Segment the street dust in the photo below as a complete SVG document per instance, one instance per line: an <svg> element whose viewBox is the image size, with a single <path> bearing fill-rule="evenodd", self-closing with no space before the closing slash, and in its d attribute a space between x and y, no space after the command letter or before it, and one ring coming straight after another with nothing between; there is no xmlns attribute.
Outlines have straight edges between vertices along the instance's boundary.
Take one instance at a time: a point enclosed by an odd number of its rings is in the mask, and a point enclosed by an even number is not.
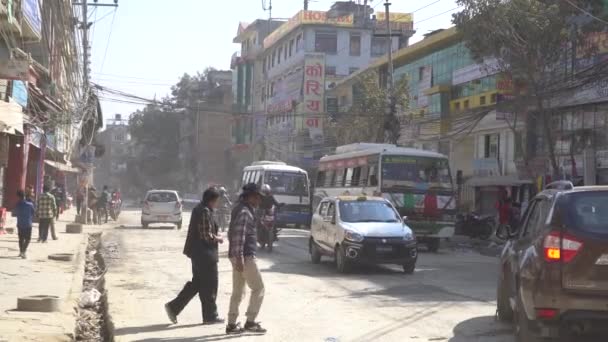
<svg viewBox="0 0 608 342"><path fill-rule="evenodd" d="M82 292L80 298L78 308L78 315L76 325L76 341L101 341L108 342L113 341L111 322L108 316L107 299L107 294L105 290L105 281L104 277L106 270L106 266L103 258L100 252L101 242L101 233L97 234L90 234L88 240Z"/></svg>

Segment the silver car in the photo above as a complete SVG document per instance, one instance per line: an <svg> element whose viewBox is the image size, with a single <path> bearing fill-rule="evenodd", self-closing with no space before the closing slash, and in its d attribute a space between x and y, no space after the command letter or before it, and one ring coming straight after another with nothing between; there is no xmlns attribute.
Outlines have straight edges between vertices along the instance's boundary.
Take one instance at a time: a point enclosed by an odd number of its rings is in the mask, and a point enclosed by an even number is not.
<svg viewBox="0 0 608 342"><path fill-rule="evenodd" d="M309 244L309 250L312 262L318 264L323 256L333 257L338 271L342 273L347 272L354 263L386 264L397 264L402 266L405 273L410 274L414 272L417 259L417 243L412 230L408 227L390 202L381 197L355 196L342 196L338 197L329 197L322 200L313 214Z"/></svg>

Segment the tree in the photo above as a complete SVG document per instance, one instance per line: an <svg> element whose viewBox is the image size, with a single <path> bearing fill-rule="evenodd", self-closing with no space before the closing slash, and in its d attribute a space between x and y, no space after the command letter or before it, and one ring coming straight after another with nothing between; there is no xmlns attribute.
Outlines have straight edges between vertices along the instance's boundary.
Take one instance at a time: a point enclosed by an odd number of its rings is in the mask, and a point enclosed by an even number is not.
<svg viewBox="0 0 608 342"><path fill-rule="evenodd" d="M588 77L575 77L574 72L566 66L572 61L574 43L580 39L588 32L597 29L597 22L588 20L581 25L576 23L576 18L582 14L580 8L597 11L597 1L589 0L572 0L568 2L553 0L457 0L457 4L464 8L461 12L454 14L453 20L473 55L479 62L488 57L496 58L501 72L510 75L514 85L519 85L519 91L515 91L507 108L516 108L528 114L528 122L537 123L545 139L548 155L554 175L558 175L560 171L555 151L555 138L551 129L551 119L552 109L549 103L562 91L592 80ZM516 128L521 112L514 114L510 126ZM527 151L521 151L525 156Z"/></svg>
<svg viewBox="0 0 608 342"><path fill-rule="evenodd" d="M399 111L407 109L409 105L409 96L407 79L403 78L396 82L393 95L388 88L381 87L379 81L379 73L374 70L362 73L353 84L353 104L347 112L339 115L331 126L331 133L335 138L337 144L341 145L358 142L397 142L400 132L400 126L397 116ZM392 95L395 99L395 106L394 111L390 111L390 99Z"/></svg>

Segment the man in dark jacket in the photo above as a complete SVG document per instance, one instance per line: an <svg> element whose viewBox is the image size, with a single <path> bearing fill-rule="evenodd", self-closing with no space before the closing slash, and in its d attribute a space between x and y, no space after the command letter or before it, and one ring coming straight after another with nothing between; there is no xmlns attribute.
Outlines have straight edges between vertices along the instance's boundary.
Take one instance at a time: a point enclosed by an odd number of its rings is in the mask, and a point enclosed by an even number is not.
<svg viewBox="0 0 608 342"><path fill-rule="evenodd" d="M190 258L192 263L192 281L187 282L176 298L165 305L165 309L169 318L173 323L177 323L177 316L198 292L201 301L203 324L215 324L225 322L218 315L216 301L218 286L218 244L224 242L218 231L218 225L214 219L213 210L217 208L220 196L219 192L214 188L209 188L204 192L202 202L193 209L183 253Z"/></svg>

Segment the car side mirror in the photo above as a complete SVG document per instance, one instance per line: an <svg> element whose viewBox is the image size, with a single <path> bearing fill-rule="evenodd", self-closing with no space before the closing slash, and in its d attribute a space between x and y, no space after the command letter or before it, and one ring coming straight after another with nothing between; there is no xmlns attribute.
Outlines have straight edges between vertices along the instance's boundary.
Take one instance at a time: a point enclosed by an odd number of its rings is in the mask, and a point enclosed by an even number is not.
<svg viewBox="0 0 608 342"><path fill-rule="evenodd" d="M402 218L403 222L406 222L408 218L408 216L403 216Z"/></svg>

